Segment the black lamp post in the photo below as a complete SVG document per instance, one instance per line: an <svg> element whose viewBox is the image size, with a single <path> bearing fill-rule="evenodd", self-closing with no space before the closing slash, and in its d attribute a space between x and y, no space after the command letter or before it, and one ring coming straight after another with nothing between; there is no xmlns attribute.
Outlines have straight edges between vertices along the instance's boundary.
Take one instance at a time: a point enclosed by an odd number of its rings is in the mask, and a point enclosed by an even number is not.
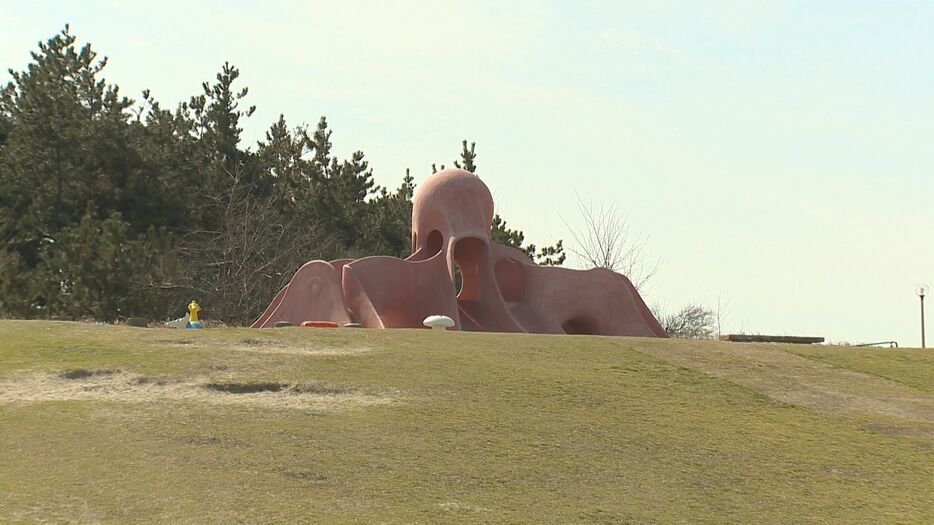
<svg viewBox="0 0 934 525"><path fill-rule="evenodd" d="M921 348L925 348L925 329L924 306L924 299L927 294L928 290L928 286L925 284L919 284L916 289L916 293L920 299L921 323Z"/></svg>

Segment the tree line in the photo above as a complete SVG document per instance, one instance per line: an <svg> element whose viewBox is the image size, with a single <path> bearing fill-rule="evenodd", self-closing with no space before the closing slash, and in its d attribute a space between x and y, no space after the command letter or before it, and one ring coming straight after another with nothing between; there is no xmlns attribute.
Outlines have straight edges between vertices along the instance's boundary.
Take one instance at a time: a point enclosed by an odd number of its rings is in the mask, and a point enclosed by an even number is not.
<svg viewBox="0 0 934 525"><path fill-rule="evenodd" d="M11 79L0 92L0 316L38 318L61 315L110 321L133 316L161 319L180 315L188 299L199 298L207 317L235 325L251 322L300 265L311 259L355 258L366 255L408 256L410 249L411 208L415 185L408 169L396 189L378 186L362 150L342 159L332 154L332 132L324 116L314 126L290 125L283 114L256 144L244 144L242 124L253 115L256 106L247 106L248 87L239 87L240 70L228 63L195 95L173 108L165 108L146 90L138 101L124 96L117 85L102 78L108 61L66 28L39 45L25 71L10 70ZM490 230L493 240L521 249L541 264L561 265L566 259L561 241L541 248L527 243L521 230L511 229L498 214ZM464 140L456 166L476 172L476 145Z"/></svg>

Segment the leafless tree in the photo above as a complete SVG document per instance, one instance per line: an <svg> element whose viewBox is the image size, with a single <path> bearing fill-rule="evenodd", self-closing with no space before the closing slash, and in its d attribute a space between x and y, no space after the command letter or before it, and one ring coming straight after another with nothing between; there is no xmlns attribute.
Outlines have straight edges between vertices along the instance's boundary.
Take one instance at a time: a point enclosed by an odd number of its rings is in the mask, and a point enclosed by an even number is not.
<svg viewBox="0 0 934 525"><path fill-rule="evenodd" d="M299 222L286 216L280 210L275 196L255 197L234 177L233 185L222 195L210 198L211 206L221 213L218 230L195 230L188 233L179 251L179 257L182 262L182 282L188 291L201 302L206 318L219 320L231 324L246 324L256 318L302 264L327 252L335 240L319 232L302 227Z"/></svg>
<svg viewBox="0 0 934 525"><path fill-rule="evenodd" d="M590 268L606 268L626 275L637 290L641 290L658 271L661 264L661 258L652 258L646 255L647 238L641 234L634 234L631 230L629 222L615 204L595 206L591 203L586 205L578 195L578 207L584 223L582 227L571 226L566 220L565 225L569 230L573 241L568 248L570 252L576 255L580 265Z"/></svg>
<svg viewBox="0 0 934 525"><path fill-rule="evenodd" d="M732 311L732 296L724 298L722 292L716 292L716 308L713 312L715 318L716 336L718 338L723 335L722 326Z"/></svg>
<svg viewBox="0 0 934 525"><path fill-rule="evenodd" d="M716 329L716 314L710 309L700 305L687 305L677 312L672 314L656 314L661 325L671 337L691 339L706 339L712 337Z"/></svg>

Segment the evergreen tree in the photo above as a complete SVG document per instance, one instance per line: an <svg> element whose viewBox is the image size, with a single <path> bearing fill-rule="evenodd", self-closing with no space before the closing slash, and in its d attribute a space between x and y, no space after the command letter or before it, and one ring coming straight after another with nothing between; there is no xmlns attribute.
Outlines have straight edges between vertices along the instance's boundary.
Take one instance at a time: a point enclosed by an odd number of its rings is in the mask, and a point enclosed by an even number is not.
<svg viewBox="0 0 934 525"><path fill-rule="evenodd" d="M27 259L33 259L40 239L51 236L57 229L78 221L88 200L101 204L103 215L127 181L132 162L126 149L126 110L132 102L119 95L118 89L97 78L106 64L106 59L99 60L89 44L78 49L67 25L64 31L38 46L40 51L32 53L33 63L23 72L10 71L13 80L4 87L0 99L0 112L6 121L2 163L4 168L0 174L0 205L12 212L5 241L19 244L32 253L25 253Z"/></svg>
<svg viewBox="0 0 934 525"><path fill-rule="evenodd" d="M304 158L313 148L311 140L305 127L298 127L293 130L288 128L284 115L280 115L279 119L266 131L265 140L258 144L257 156L260 164L259 169L263 171L275 187L274 193L282 199L281 206L285 209L294 210L310 198L313 180L313 164Z"/></svg>
<svg viewBox="0 0 934 525"><path fill-rule="evenodd" d="M244 87L238 91L232 86L241 74L237 68L225 62L221 70L216 76L216 83L202 82L203 94L191 98L189 104L194 114L198 131L211 155L221 161L226 172L233 172L242 162L241 151L238 147L241 139L242 128L240 126L241 119L251 117L257 106L251 106L245 111L239 109L240 102L248 95L248 88Z"/></svg>
<svg viewBox="0 0 934 525"><path fill-rule="evenodd" d="M159 258L171 256L172 240L146 246L152 235L169 235L165 230L156 230L184 217L176 193L164 184L163 171L156 163L165 159L152 154L156 125L147 130L140 112L133 119L131 100L120 95L119 88L101 78L106 62L87 43L79 47L68 27L40 45L25 72L10 71L12 80L0 90L0 238L3 242L0 254L0 272L16 272L0 286L5 296L0 311L10 314L28 316L45 312L111 318L130 309L146 309L160 302L150 292L155 289L165 290L167 278L151 279L145 264L134 266L129 261L142 253ZM104 280L93 277L95 263L105 271L127 271ZM86 290L98 300L77 300L70 290ZM171 144L179 139L173 130L162 137ZM157 107L148 118L165 115ZM171 157L185 158L174 151ZM155 302L138 302L144 297Z"/></svg>
<svg viewBox="0 0 934 525"><path fill-rule="evenodd" d="M194 133L195 124L185 104L181 104L175 112L162 108L148 90L143 92L144 103L137 109L135 120L131 123L134 143L138 144L143 169L149 178L158 180L161 186L161 195L156 199L149 193L138 194L142 200L157 201L157 206L149 214L149 222L154 226L167 228L173 232L180 233L203 224L203 199L200 193L204 185L201 180L209 165L204 157L201 145Z"/></svg>
<svg viewBox="0 0 934 525"><path fill-rule="evenodd" d="M367 214L367 221L365 226L363 244L366 248L372 250L371 254L388 255L403 258L411 254L412 249L410 236L411 228L412 202L415 188L414 179L407 168L402 184L393 192L389 192L386 188L379 188L378 197L368 203L370 209Z"/></svg>
<svg viewBox="0 0 934 525"><path fill-rule="evenodd" d="M59 231L56 242L43 245L35 288L40 298L39 305L54 313L82 317L90 315L97 319L112 320L130 315L144 314L161 316L165 314L165 293L171 293L175 267L174 257L169 254L166 247L171 244L171 236L164 231L150 230L149 235L134 238L127 223L115 212L101 221L90 205L77 224L68 226Z"/></svg>
<svg viewBox="0 0 934 525"><path fill-rule="evenodd" d="M311 163L311 174L312 188L311 199L306 208L309 219L322 226L325 231L337 236L339 251L338 258L365 253L365 246L361 245L367 210L366 198L379 190L372 178L372 172L362 151L355 151L350 159L341 161L331 154L330 131L325 117L321 117L316 130L311 139L311 147L314 153Z"/></svg>
<svg viewBox="0 0 934 525"><path fill-rule="evenodd" d="M476 173L476 166L474 162L476 157L475 148L476 144L472 142L468 150L466 139L462 141L462 146L461 159L462 163L455 160L454 164L458 168L472 173Z"/></svg>

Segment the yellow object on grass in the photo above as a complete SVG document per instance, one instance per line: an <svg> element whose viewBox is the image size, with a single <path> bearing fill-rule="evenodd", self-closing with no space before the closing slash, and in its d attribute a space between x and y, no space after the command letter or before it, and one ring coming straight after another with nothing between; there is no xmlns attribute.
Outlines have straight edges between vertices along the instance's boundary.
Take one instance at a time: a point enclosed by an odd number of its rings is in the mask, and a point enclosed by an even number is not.
<svg viewBox="0 0 934 525"><path fill-rule="evenodd" d="M188 306L189 317L188 322L199 322L198 315L199 310L200 312L200 307L198 303L193 299Z"/></svg>

